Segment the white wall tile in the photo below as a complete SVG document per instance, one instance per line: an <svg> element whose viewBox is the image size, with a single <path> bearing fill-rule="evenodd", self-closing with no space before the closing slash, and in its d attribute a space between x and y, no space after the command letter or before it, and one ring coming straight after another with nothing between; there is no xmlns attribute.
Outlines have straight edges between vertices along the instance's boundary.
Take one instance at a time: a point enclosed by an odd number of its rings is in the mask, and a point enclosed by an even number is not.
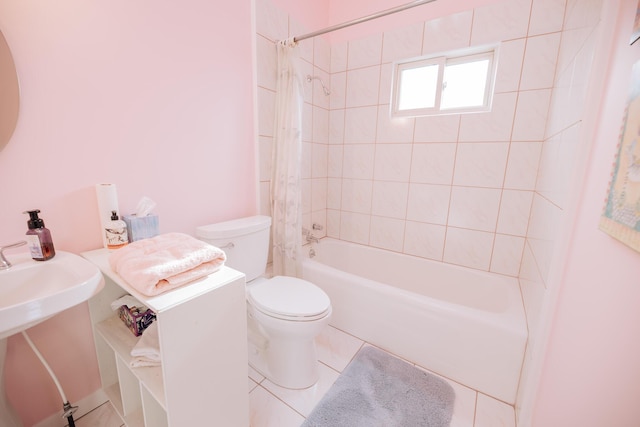
<svg viewBox="0 0 640 427"><path fill-rule="evenodd" d="M411 183L409 189L409 193L407 211L407 220L445 225L447 222L451 190L449 186L442 185L420 184Z"/></svg>
<svg viewBox="0 0 640 427"><path fill-rule="evenodd" d="M315 106L313 107L312 128L312 142L318 143L327 144L329 140L329 110L319 107Z"/></svg>
<svg viewBox="0 0 640 427"><path fill-rule="evenodd" d="M317 67L314 67L312 76L313 98L313 102L314 106L327 110L330 108L330 94L326 95L324 91L323 84L331 93L331 79L329 73L326 72ZM305 75L305 82L307 78Z"/></svg>
<svg viewBox="0 0 640 427"><path fill-rule="evenodd" d="M346 94L346 108L359 107L373 105L377 105L380 76L380 66L376 65L347 71Z"/></svg>
<svg viewBox="0 0 640 427"><path fill-rule="evenodd" d="M303 97L303 101L307 104L313 104L314 81L308 81L306 76L313 76L314 71L312 63L305 61L300 61L299 68L300 78L302 82Z"/></svg>
<svg viewBox="0 0 640 427"><path fill-rule="evenodd" d="M536 265L535 260L528 244L525 244L519 278L525 310L529 332L529 338L532 340L536 338L538 329L540 316L542 311L542 306L545 295L546 289Z"/></svg>
<svg viewBox="0 0 640 427"><path fill-rule="evenodd" d="M400 219L406 218L408 192L409 184L399 182L373 181L373 190L371 206L371 214L375 215Z"/></svg>
<svg viewBox="0 0 640 427"><path fill-rule="evenodd" d="M531 190L535 189L538 168L542 146L542 142L512 142L510 146L506 173L505 178L504 188L523 190Z"/></svg>
<svg viewBox="0 0 640 427"><path fill-rule="evenodd" d="M369 215L371 213L371 209L373 185L373 181L365 180L344 179L342 182L342 194L341 207L343 211L360 213Z"/></svg>
<svg viewBox="0 0 640 427"><path fill-rule="evenodd" d="M460 115L429 116L415 118L414 142L457 142L460 128Z"/></svg>
<svg viewBox="0 0 640 427"><path fill-rule="evenodd" d="M462 143L458 144L455 163L455 169L453 181L453 185L487 187L493 188L502 187L504 179L509 143Z"/></svg>
<svg viewBox="0 0 640 427"><path fill-rule="evenodd" d="M492 112L470 114L462 115L460 124L459 141L483 141L494 142L509 141L511 136L512 127L516 104L517 93L503 93L494 95L492 108Z"/></svg>
<svg viewBox="0 0 640 427"><path fill-rule="evenodd" d="M412 142L413 138L415 118L404 117L390 118L390 105L379 105L378 108L377 129L376 142L381 143L403 143Z"/></svg>
<svg viewBox="0 0 640 427"><path fill-rule="evenodd" d="M259 177L260 181L271 181L272 163L272 150L273 138L260 136L259 139Z"/></svg>
<svg viewBox="0 0 640 427"><path fill-rule="evenodd" d="M258 86L275 91L276 89L277 73L277 51L274 42L260 35L256 35L256 56L257 82Z"/></svg>
<svg viewBox="0 0 640 427"><path fill-rule="evenodd" d="M405 228L404 247L403 252L408 254L436 260L442 260L444 247L446 226L430 224L417 222L407 221Z"/></svg>
<svg viewBox="0 0 640 427"><path fill-rule="evenodd" d="M391 100L392 82L393 66L391 63L381 64L380 82L378 104L389 104L392 102Z"/></svg>
<svg viewBox="0 0 640 427"><path fill-rule="evenodd" d="M327 185L327 178L313 178L311 181L311 211L323 210L327 208L327 192L328 194Z"/></svg>
<svg viewBox="0 0 640 427"><path fill-rule="evenodd" d="M342 176L343 152L344 148L342 145L329 145L327 152L327 177L334 177L338 178Z"/></svg>
<svg viewBox="0 0 640 427"><path fill-rule="evenodd" d="M371 216L370 237L370 245L373 246L397 252L401 252L403 247L404 233L404 221L397 219L387 218L376 216Z"/></svg>
<svg viewBox="0 0 640 427"><path fill-rule="evenodd" d="M257 100L258 108L258 117L259 135L266 136L273 136L275 109L275 92L262 88L258 88Z"/></svg>
<svg viewBox="0 0 640 427"><path fill-rule="evenodd" d="M409 182L412 148L412 144L377 144L375 152L374 179L379 180L388 181Z"/></svg>
<svg viewBox="0 0 640 427"><path fill-rule="evenodd" d="M315 37L314 40L314 52L313 61L314 65L322 70L327 73L327 74L331 72L331 47L329 42L325 38L321 37Z"/></svg>
<svg viewBox="0 0 640 427"><path fill-rule="evenodd" d="M324 144L313 143L311 147L311 177L315 178L328 177L328 146Z"/></svg>
<svg viewBox="0 0 640 427"><path fill-rule="evenodd" d="M474 11L471 41L471 45L478 45L500 41L521 38L527 35L530 7L531 9L531 0L511 0L509 1L504 1L477 8Z"/></svg>
<svg viewBox="0 0 640 427"><path fill-rule="evenodd" d="M369 228L371 217L368 215L358 213L346 212L341 212L340 233L340 239L362 244L367 245L369 242Z"/></svg>
<svg viewBox="0 0 640 427"><path fill-rule="evenodd" d="M448 220L448 225L456 227L495 232L497 223L499 208L501 190L497 189L491 189L467 187L460 187L454 186L451 193L450 210Z"/></svg>
<svg viewBox="0 0 640 427"><path fill-rule="evenodd" d="M381 62L382 48L382 34L375 34L364 38L348 42L348 56L347 69L350 70L375 65L379 65Z"/></svg>
<svg viewBox="0 0 640 427"><path fill-rule="evenodd" d="M327 227L327 236L334 238L340 238L340 231L341 213L339 210L335 210L327 209L327 217L326 221Z"/></svg>
<svg viewBox="0 0 640 427"><path fill-rule="evenodd" d="M332 110L335 109L344 108L346 104L346 72L340 72L338 73L331 74L330 83L331 92L330 97L330 107Z"/></svg>
<svg viewBox="0 0 640 427"><path fill-rule="evenodd" d="M345 120L345 109L338 109L336 110L329 110L329 128L328 133L329 144L343 144L344 140Z"/></svg>
<svg viewBox="0 0 640 427"><path fill-rule="evenodd" d="M496 234L491 262L490 271L515 277L517 277L519 272L523 249L525 241L524 237L520 237L500 234Z"/></svg>
<svg viewBox="0 0 640 427"><path fill-rule="evenodd" d="M343 72L347 70L347 64L348 46L347 42L343 42L331 45L330 60L331 58L331 73Z"/></svg>
<svg viewBox="0 0 640 427"><path fill-rule="evenodd" d="M342 189L342 179L338 178L327 178L327 209L334 209L338 210L341 209Z"/></svg>
<svg viewBox="0 0 640 427"><path fill-rule="evenodd" d="M374 162L375 148L373 144L344 144L344 153L342 173L344 178L363 179L371 180L373 178Z"/></svg>
<svg viewBox="0 0 640 427"><path fill-rule="evenodd" d="M399 60L416 57L421 55L424 27L424 23L420 22L415 24L406 26L388 31L384 32L383 39L382 63L388 63Z"/></svg>
<svg viewBox="0 0 640 427"><path fill-rule="evenodd" d="M523 64L526 38L502 42L499 49L498 67L496 74L495 89L495 93L512 92L518 90L520 81Z"/></svg>
<svg viewBox="0 0 640 427"><path fill-rule="evenodd" d="M486 232L452 227L447 227L446 238L443 261L450 263L477 269L485 270L489 269L494 234Z"/></svg>
<svg viewBox="0 0 640 427"><path fill-rule="evenodd" d="M500 206L500 210L497 229L497 232L517 236L526 236L528 223L531 211L531 207L533 199L533 191L507 190L503 190Z"/></svg>
<svg viewBox="0 0 640 427"><path fill-rule="evenodd" d="M425 24L422 51L422 55L430 55L438 53L443 53L452 50L468 47L470 42L471 26L473 18L473 11L470 10L428 21Z"/></svg>
<svg viewBox="0 0 640 427"><path fill-rule="evenodd" d="M545 134L545 130L551 95L551 89L523 91L519 93L518 101L514 123L512 139L515 141L539 141L543 139Z"/></svg>
<svg viewBox="0 0 640 427"><path fill-rule="evenodd" d="M376 130L377 106L368 106L370 107L350 108L346 109L345 116L344 143L371 143L375 142Z"/></svg>
<svg viewBox="0 0 640 427"><path fill-rule="evenodd" d="M566 0L533 0L531 15L529 26L529 34L530 36L554 32L562 30Z"/></svg>
<svg viewBox="0 0 640 427"><path fill-rule="evenodd" d="M414 144L412 154L412 159L410 181L418 183L443 184L451 185L453 176L456 148L456 144L450 143L431 143L427 144Z"/></svg>
<svg viewBox="0 0 640 427"><path fill-rule="evenodd" d="M561 37L561 33L558 32L534 37L529 37L526 42L526 48L520 88L520 90L525 90L551 88L554 82L556 66Z"/></svg>

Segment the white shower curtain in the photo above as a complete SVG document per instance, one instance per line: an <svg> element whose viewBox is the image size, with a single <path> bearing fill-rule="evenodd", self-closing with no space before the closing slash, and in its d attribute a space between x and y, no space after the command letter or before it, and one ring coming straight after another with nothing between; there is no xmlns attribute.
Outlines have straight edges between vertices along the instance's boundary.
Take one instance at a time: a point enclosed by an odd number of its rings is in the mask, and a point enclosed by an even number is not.
<svg viewBox="0 0 640 427"><path fill-rule="evenodd" d="M301 174L300 170L301 158L302 110L303 103L302 92L302 80L299 70L299 51L293 39L277 42L278 60L278 70L276 90L276 107L272 161L271 194L273 250L273 275L299 276L300 268L301 240Z"/></svg>

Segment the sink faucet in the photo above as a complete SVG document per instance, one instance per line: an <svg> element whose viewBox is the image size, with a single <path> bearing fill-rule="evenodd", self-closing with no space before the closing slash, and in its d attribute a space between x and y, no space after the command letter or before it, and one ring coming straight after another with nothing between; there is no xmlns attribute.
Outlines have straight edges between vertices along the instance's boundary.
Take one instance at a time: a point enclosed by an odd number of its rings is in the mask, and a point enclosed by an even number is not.
<svg viewBox="0 0 640 427"><path fill-rule="evenodd" d="M5 270L11 267L11 263L8 261L4 255L4 250L19 247L24 245L28 242L24 241L21 241L14 243L0 247L0 270Z"/></svg>

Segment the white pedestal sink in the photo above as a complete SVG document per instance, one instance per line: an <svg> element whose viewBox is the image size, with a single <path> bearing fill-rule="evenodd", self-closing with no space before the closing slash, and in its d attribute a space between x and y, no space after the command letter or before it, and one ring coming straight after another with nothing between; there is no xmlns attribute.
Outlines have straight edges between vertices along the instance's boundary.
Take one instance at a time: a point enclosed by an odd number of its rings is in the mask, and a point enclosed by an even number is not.
<svg viewBox="0 0 640 427"><path fill-rule="evenodd" d="M79 256L68 252L58 251L52 260L41 262L32 260L28 253L7 255L13 265L8 269L0 271L0 426L21 426L7 400L4 385L4 363L6 352L6 337L22 331L52 316L87 300L100 291L104 285L104 279L99 269L94 264Z"/></svg>

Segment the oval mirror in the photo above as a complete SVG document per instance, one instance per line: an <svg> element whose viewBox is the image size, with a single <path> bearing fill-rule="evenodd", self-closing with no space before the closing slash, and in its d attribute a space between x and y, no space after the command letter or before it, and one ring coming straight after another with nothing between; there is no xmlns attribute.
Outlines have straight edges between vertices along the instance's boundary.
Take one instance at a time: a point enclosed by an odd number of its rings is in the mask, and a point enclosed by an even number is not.
<svg viewBox="0 0 640 427"><path fill-rule="evenodd" d="M4 148L12 136L18 119L19 105L19 85L14 62L11 52L4 36L0 30L0 151Z"/></svg>

